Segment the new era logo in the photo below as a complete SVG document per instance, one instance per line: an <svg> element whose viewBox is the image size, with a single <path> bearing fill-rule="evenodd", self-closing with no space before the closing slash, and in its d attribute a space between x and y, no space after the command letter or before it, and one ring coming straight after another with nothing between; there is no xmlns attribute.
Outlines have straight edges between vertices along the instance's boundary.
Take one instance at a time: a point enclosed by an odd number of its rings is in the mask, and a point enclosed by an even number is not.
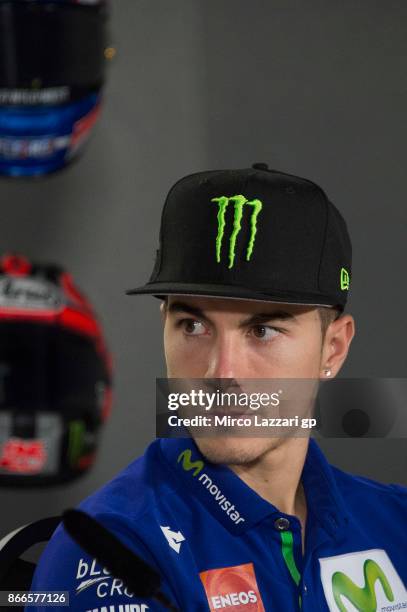
<svg viewBox="0 0 407 612"><path fill-rule="evenodd" d="M350 277L348 272L345 268L341 268L340 277L340 284L341 290L349 290L350 284Z"/></svg>

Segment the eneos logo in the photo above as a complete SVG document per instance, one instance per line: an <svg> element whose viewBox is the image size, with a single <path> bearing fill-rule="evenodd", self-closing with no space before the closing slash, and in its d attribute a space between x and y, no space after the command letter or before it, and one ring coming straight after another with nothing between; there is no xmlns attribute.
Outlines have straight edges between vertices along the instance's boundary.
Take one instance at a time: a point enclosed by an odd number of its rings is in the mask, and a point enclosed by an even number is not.
<svg viewBox="0 0 407 612"><path fill-rule="evenodd" d="M375 549L320 559L321 571L321 578L327 603L331 612L352 612L356 611L371 612L388 611L407 608L407 592L388 556L384 550Z"/></svg>
<svg viewBox="0 0 407 612"><path fill-rule="evenodd" d="M200 573L200 577L204 587L207 596L209 607L211 611L227 609L237 612L265 612L256 580L253 563L241 564L243 565L208 570Z"/></svg>

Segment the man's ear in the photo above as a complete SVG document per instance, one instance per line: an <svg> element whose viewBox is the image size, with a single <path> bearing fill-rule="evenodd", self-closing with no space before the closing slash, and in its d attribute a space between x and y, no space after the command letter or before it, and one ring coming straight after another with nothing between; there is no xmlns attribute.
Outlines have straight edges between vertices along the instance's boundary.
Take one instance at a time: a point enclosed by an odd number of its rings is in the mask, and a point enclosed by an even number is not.
<svg viewBox="0 0 407 612"><path fill-rule="evenodd" d="M163 325L165 324L167 313L167 306L166 301L162 301L160 305L160 312L161 318Z"/></svg>
<svg viewBox="0 0 407 612"><path fill-rule="evenodd" d="M321 366L321 378L326 379L327 376L331 377L335 377L341 368L347 356L351 342L355 333L355 321L351 315L342 315L337 319L330 323L326 331L322 349Z"/></svg>

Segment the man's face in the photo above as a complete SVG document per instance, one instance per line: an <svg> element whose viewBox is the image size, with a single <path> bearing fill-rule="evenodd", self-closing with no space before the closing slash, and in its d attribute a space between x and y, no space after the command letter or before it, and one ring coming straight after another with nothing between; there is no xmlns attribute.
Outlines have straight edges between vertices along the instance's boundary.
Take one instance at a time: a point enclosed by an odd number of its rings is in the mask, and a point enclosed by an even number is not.
<svg viewBox="0 0 407 612"><path fill-rule="evenodd" d="M224 378L245 379L296 378L319 379L329 350L324 344L319 313L315 307L243 300L189 296L168 296L167 305L161 304L164 323L164 346L168 378ZM210 461L222 463L244 463L255 460L265 453L283 443L285 438L223 437L196 438L196 442L202 452ZM330 334L326 334L325 341L329 341Z"/></svg>

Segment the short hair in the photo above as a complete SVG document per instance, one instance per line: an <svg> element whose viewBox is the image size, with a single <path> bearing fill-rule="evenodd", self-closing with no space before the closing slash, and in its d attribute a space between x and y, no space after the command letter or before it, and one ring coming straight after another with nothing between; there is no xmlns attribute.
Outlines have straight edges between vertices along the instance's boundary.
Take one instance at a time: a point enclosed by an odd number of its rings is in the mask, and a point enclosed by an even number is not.
<svg viewBox="0 0 407 612"><path fill-rule="evenodd" d="M326 307L320 306L322 307L318 307L318 310L321 324L322 338L324 338L327 330L329 326L333 321L338 319L342 315L342 310L338 307Z"/></svg>

